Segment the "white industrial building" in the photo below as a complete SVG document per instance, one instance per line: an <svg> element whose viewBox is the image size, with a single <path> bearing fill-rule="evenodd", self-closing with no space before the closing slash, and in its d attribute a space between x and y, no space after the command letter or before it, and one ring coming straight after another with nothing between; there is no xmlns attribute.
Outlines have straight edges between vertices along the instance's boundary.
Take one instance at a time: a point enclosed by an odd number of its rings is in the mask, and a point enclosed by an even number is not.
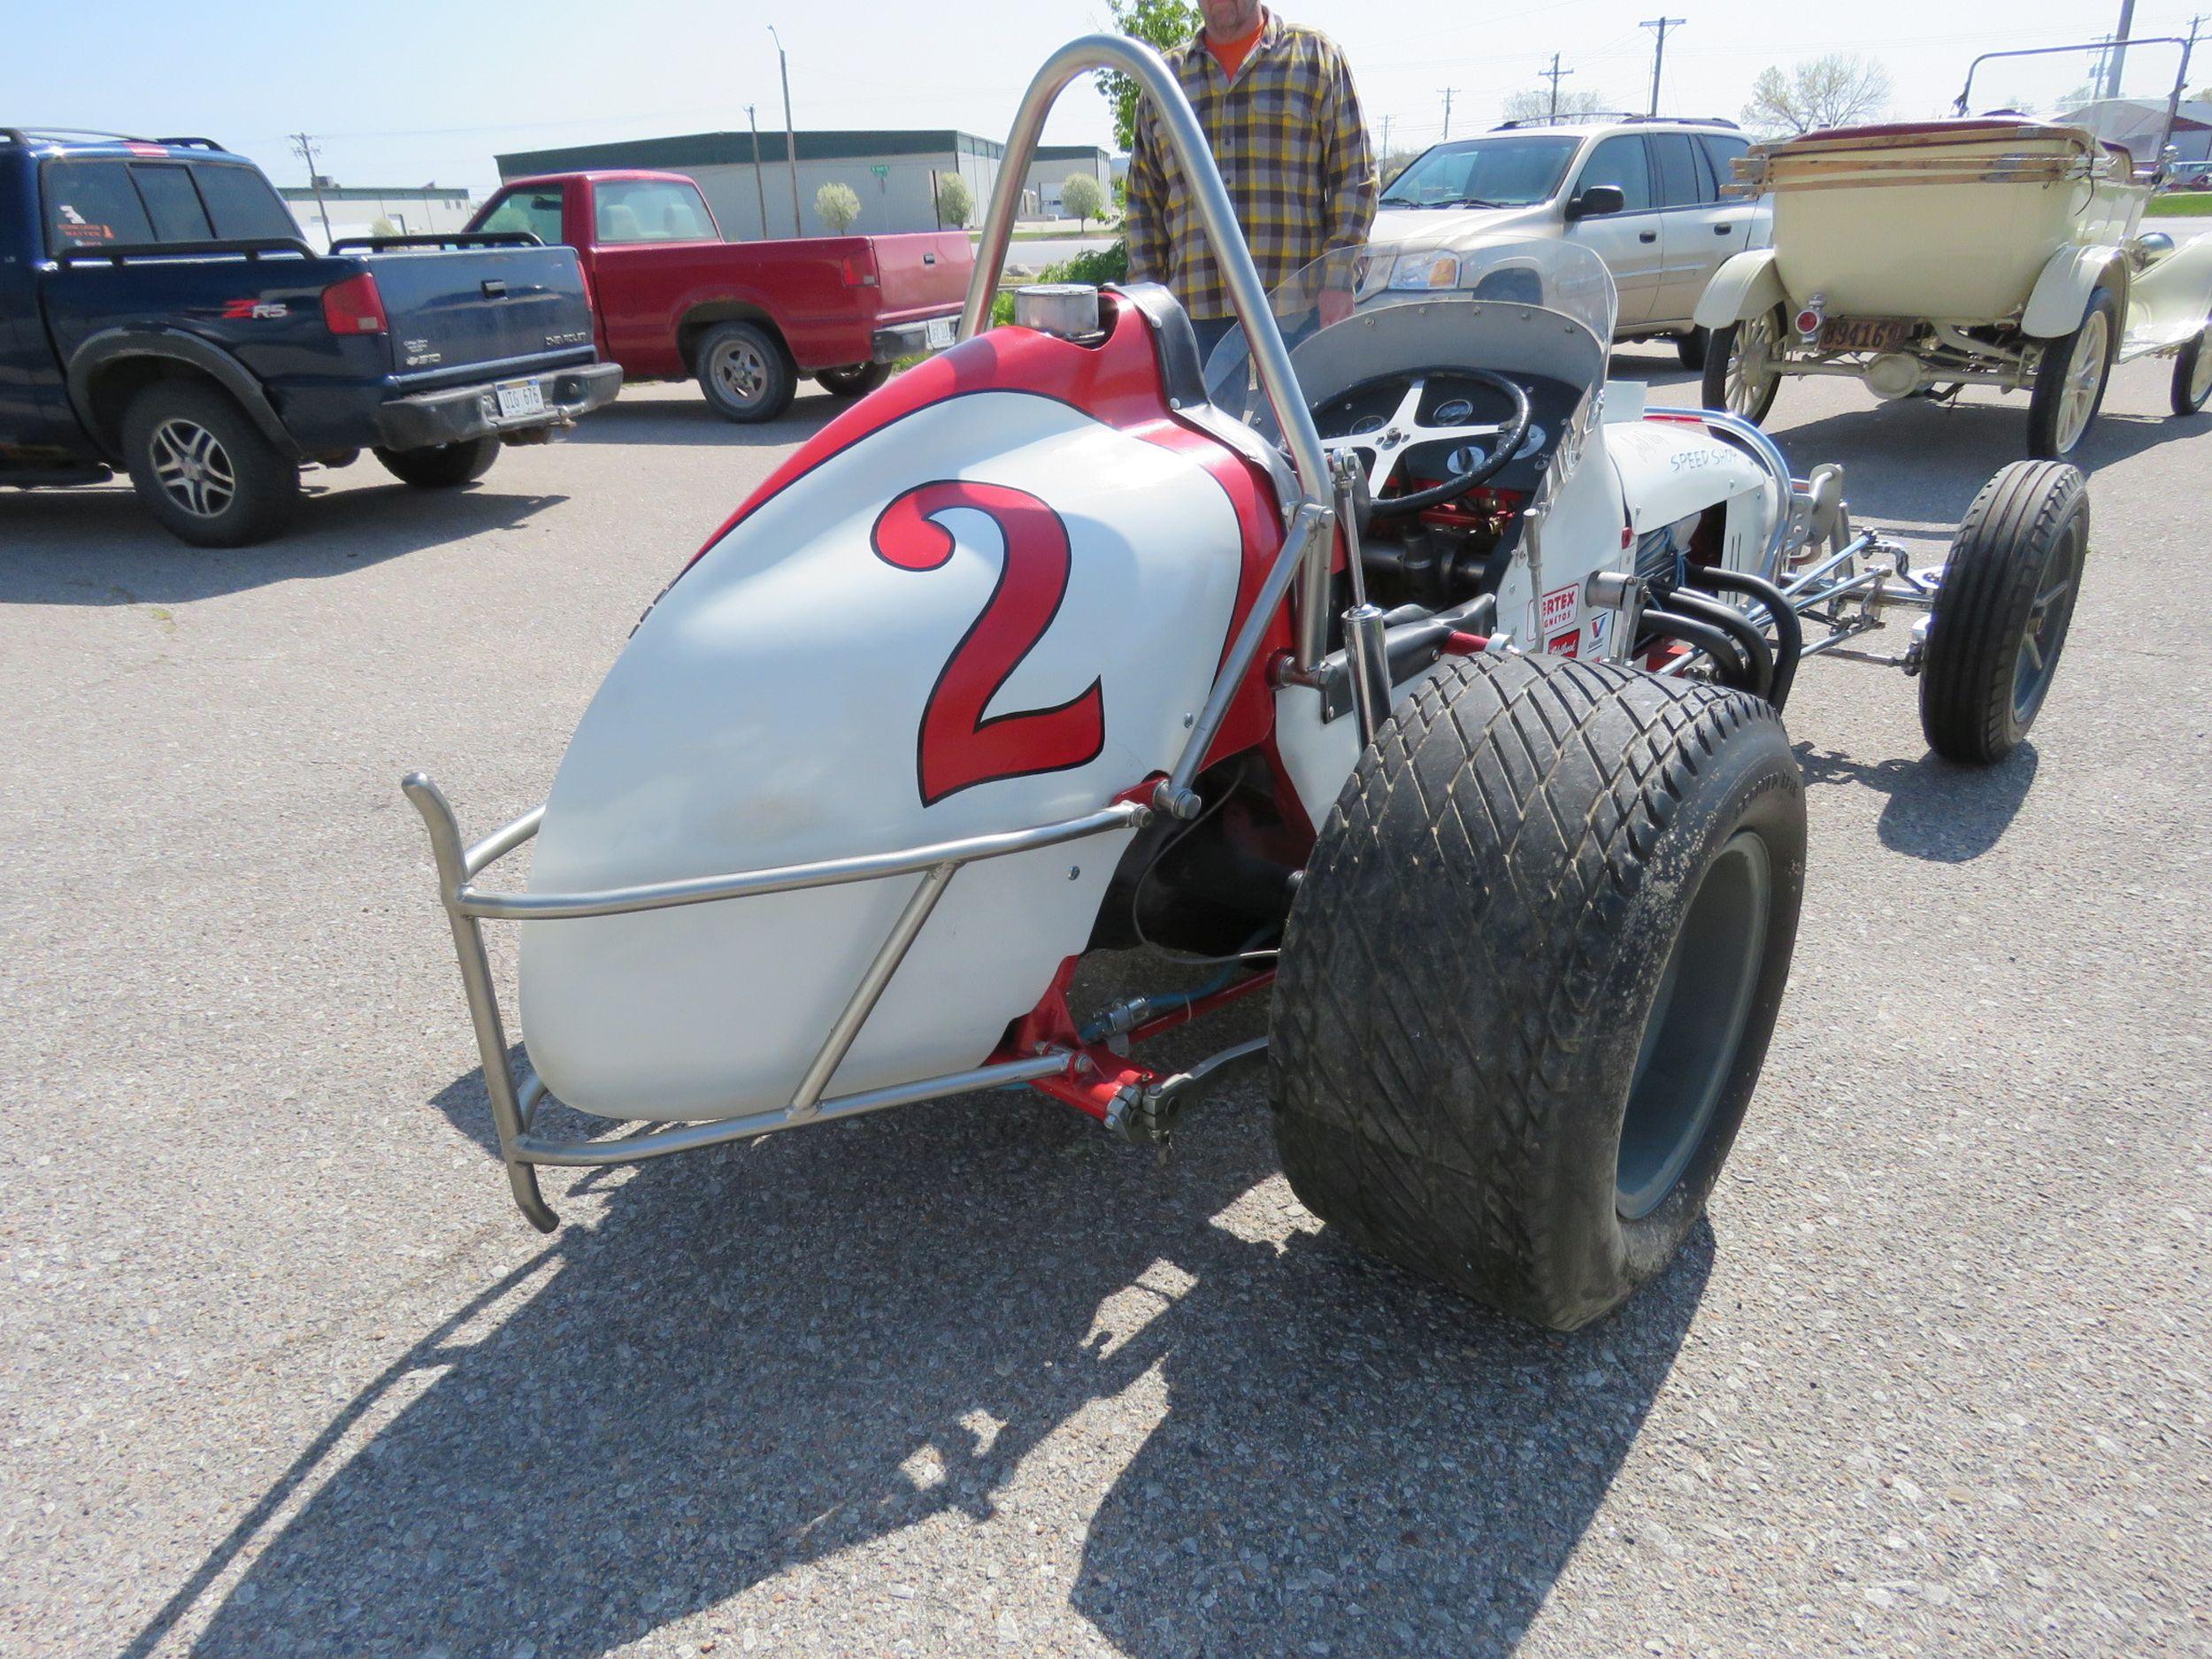
<svg viewBox="0 0 2212 1659"><path fill-rule="evenodd" d="M1002 143L949 129L898 131L801 131L795 136L799 234L830 234L815 211L814 196L823 184L840 181L853 189L861 204L853 234L883 234L940 229L933 193L936 180L956 173L966 181L974 204L970 224L979 223L998 176ZM685 173L698 181L726 239L737 241L793 236L795 230L792 178L785 133L778 129L757 134L759 163L755 162L755 137L749 131L705 133L499 155L495 158L502 180L552 173L601 169L649 169Z"/></svg>
<svg viewBox="0 0 2212 1659"><path fill-rule="evenodd" d="M309 245L321 249L336 238L380 234L380 221L388 225L393 234L414 234L455 231L464 227L476 205L466 188L428 186L404 188L344 187L325 182L319 190L311 187L280 187L279 193L300 225ZM325 215L328 219L328 235L325 232Z"/></svg>
<svg viewBox="0 0 2212 1659"><path fill-rule="evenodd" d="M1054 218L1064 215L1061 195L1065 180L1076 173L1088 173L1099 182L1103 201L1111 207L1116 171L1112 156L1097 146L1040 146L1024 187L1030 199L1025 204L1024 217Z"/></svg>

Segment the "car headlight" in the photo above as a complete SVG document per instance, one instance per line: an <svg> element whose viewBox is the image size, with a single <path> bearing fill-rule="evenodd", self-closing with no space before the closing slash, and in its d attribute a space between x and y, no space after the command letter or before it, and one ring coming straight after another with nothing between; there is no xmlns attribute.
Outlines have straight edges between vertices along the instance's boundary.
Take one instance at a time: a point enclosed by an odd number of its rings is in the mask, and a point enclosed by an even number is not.
<svg viewBox="0 0 2212 1659"><path fill-rule="evenodd" d="M1460 264L1456 253L1442 250L1425 250L1399 256L1394 265L1389 284L1392 289L1412 290L1451 289L1459 285Z"/></svg>

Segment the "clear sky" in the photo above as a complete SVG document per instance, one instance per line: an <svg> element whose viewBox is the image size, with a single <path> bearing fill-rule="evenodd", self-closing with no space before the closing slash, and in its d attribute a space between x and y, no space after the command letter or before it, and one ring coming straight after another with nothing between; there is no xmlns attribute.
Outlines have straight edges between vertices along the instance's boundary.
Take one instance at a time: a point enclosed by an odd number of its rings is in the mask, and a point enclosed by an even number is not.
<svg viewBox="0 0 2212 1659"><path fill-rule="evenodd" d="M303 128L320 137L324 170L346 185L461 184L481 193L495 181L495 151L743 126L751 102L764 132L783 125L772 21L789 50L794 119L800 127L950 127L1002 140L1020 89L1050 48L1108 19L1104 0L938 0L929 4L841 0L765 6L690 0L627 0L627 4L406 0L363 6L273 7L265 0L92 0L76 4L13 0L0 61L0 124L54 124L211 135L256 157L283 184L305 181L284 134ZM1563 84L1641 109L1648 95L1655 0L1292 0L1283 15L1325 28L1348 50L1372 126L1402 148L1441 135L1444 88L1455 88L1454 133L1492 123L1507 92L1532 86L1555 50L1573 76ZM1667 0L1667 11L1688 20L1668 38L1665 106L1680 112L1735 115L1759 68L1838 50L1874 54L1892 71L1900 113L1935 113L1978 51L2098 37L2116 25L2117 1L2018 0L1970 8L1918 0ZM1104 102L1080 87L1064 94L1047 141L1111 144ZM2190 5L2139 0L2134 34L2187 33ZM2212 81L2211 38L2196 83Z"/></svg>

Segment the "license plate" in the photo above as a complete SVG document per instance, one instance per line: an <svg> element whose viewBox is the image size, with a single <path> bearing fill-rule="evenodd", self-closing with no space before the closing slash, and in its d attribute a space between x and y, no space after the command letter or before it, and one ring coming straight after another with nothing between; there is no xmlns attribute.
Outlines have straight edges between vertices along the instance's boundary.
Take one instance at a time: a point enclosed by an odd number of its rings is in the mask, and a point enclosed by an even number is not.
<svg viewBox="0 0 2212 1659"><path fill-rule="evenodd" d="M949 318L928 319L926 327L926 346L930 350L941 350L953 346L956 332L956 319Z"/></svg>
<svg viewBox="0 0 2212 1659"><path fill-rule="evenodd" d="M1825 351L1884 351L1901 348L1910 339L1915 324L1907 319L1829 319L1823 323L1819 337L1819 349Z"/></svg>
<svg viewBox="0 0 2212 1659"><path fill-rule="evenodd" d="M514 419L543 412L546 407L541 386L534 380L497 384L495 388L502 419Z"/></svg>

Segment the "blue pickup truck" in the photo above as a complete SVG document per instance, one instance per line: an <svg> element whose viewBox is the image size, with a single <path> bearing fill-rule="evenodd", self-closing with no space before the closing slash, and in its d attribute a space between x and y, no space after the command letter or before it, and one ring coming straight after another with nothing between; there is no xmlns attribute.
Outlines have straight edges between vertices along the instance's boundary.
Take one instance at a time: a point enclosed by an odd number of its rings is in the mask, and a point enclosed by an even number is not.
<svg viewBox="0 0 2212 1659"><path fill-rule="evenodd" d="M146 140L0 127L0 487L36 488L101 481L123 468L152 515L183 541L203 546L242 546L278 532L297 501L303 465L347 465L365 449L407 484L450 488L483 475L503 443L543 441L617 395L622 371L596 358L589 299L575 252L520 232L340 240L326 257L311 251L281 200L254 164L204 138Z"/></svg>

